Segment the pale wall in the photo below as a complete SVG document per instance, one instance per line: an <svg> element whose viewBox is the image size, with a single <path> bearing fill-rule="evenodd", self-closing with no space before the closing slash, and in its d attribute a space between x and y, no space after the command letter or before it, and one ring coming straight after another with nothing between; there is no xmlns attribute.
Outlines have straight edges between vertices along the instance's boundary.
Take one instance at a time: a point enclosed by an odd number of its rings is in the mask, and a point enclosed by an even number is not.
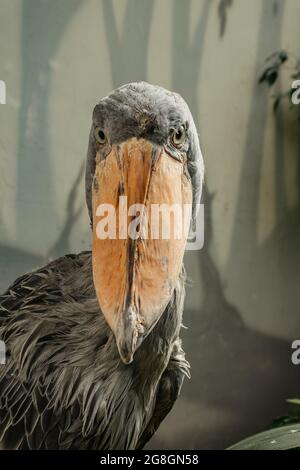
<svg viewBox="0 0 300 470"><path fill-rule="evenodd" d="M201 253L187 253L186 262L192 285L188 291L185 322L190 328L185 335L185 343L193 366L194 378L184 389L182 398L152 445L203 447L221 446L269 423L273 416L281 412L285 399L297 392L299 384L295 382L298 371L289 368L289 342L300 335L299 306L299 130L296 114L285 105L275 117L271 110L272 100L266 87L256 84L266 57L282 47L300 58L300 0L234 0L228 14L225 35L219 36L218 0L107 0L0 0L0 78L7 83L7 105L0 105L0 249L1 273L0 283L2 290L18 275L61 254L90 248L89 222L84 204L82 166L85 157L92 110L97 100L122 83L142 79L179 91L189 103L198 122L200 139L206 166L206 244ZM74 182L78 190L68 207L67 198ZM288 70L283 76L283 90L290 86Z"/></svg>

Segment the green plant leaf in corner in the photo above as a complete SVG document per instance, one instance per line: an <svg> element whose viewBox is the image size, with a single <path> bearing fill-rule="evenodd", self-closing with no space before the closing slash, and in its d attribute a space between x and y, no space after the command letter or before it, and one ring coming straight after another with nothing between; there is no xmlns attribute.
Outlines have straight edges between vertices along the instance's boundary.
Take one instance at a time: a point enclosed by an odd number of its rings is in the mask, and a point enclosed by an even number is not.
<svg viewBox="0 0 300 470"><path fill-rule="evenodd" d="M298 405L299 407L300 403L300 399L296 398L292 398L294 399L287 399L286 401L291 404Z"/></svg>
<svg viewBox="0 0 300 470"><path fill-rule="evenodd" d="M227 449L230 450L277 450L300 449L300 424L294 424L292 425L287 425L283 426L260 433L247 438L232 446Z"/></svg>

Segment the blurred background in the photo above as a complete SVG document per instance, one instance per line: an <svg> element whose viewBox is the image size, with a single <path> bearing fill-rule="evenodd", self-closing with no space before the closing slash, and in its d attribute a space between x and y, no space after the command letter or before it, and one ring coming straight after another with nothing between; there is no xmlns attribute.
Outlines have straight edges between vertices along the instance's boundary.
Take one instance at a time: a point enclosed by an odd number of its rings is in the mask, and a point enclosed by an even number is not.
<svg viewBox="0 0 300 470"><path fill-rule="evenodd" d="M206 166L206 182L203 200L205 207L205 246L200 252L186 252L185 262L189 277L185 313L184 347L192 366L192 379L185 382L180 399L148 446L152 448L222 448L254 432L262 430L287 409L286 399L300 395L300 369L291 364L291 341L300 337L299 307L300 241L300 166L299 111L286 100L273 112L273 94L291 87L289 63L272 89L257 82L266 65L266 58L276 51L286 49L291 57L300 58L300 0L117 0L0 0L0 79L7 83L7 103L0 106L0 284L2 292L19 275L65 253L90 249L91 237L84 195L84 165L92 110L97 101L116 87L130 81L146 80L181 93L189 104L197 123Z"/></svg>

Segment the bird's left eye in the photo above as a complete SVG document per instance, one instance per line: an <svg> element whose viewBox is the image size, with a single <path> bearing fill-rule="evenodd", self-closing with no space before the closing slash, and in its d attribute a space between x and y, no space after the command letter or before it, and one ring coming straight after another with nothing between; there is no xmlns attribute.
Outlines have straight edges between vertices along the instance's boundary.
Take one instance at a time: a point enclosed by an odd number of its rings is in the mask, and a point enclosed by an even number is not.
<svg viewBox="0 0 300 470"><path fill-rule="evenodd" d="M180 147L184 142L186 138L186 131L184 127L185 126L181 126L177 129L174 129L172 133L171 138L172 144L176 147Z"/></svg>
<svg viewBox="0 0 300 470"><path fill-rule="evenodd" d="M104 132L101 128L97 127L96 127L94 132L95 138L99 144L103 145L104 144L108 141L107 140L106 136Z"/></svg>

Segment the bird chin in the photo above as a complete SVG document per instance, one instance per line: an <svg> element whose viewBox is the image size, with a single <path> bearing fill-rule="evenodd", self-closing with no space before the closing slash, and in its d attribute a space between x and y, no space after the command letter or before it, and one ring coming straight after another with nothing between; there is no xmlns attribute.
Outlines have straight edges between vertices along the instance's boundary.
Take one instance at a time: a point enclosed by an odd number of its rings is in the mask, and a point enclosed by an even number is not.
<svg viewBox="0 0 300 470"><path fill-rule="evenodd" d="M192 203L192 184L186 173L183 162L172 157L162 148L144 139L132 138L117 146L113 145L109 154L104 159L97 155L92 193L93 213L93 276L96 293L101 311L115 336L118 349L122 361L127 364L133 361L134 353L158 321L170 300L180 272L190 223Z"/></svg>

